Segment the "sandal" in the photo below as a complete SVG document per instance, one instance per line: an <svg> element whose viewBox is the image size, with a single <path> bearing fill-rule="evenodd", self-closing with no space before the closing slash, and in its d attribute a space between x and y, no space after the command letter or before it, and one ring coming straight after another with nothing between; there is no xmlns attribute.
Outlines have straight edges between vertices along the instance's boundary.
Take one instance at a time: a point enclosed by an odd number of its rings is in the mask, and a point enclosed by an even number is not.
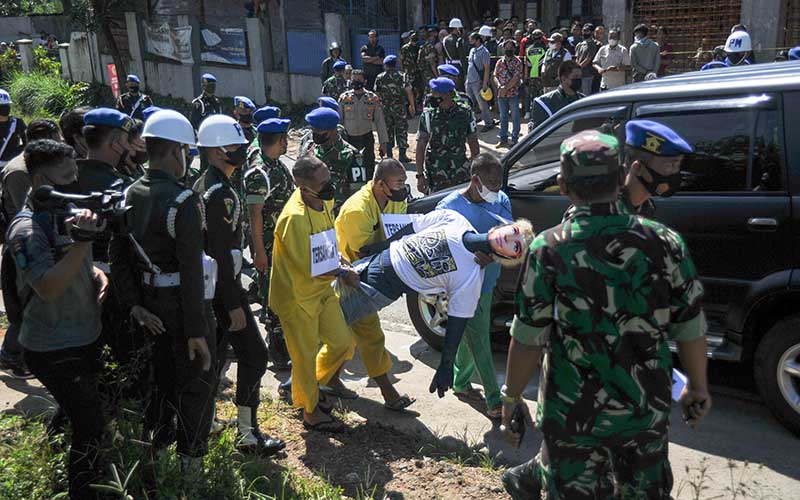
<svg viewBox="0 0 800 500"><path fill-rule="evenodd" d="M404 410L413 404L417 400L414 398L412 398L405 394L390 402L385 402L384 407L389 410L394 411L400 412Z"/></svg>
<svg viewBox="0 0 800 500"><path fill-rule="evenodd" d="M483 396L481 391L473 387L469 387L466 391L455 391L454 394L457 398L475 402L483 401Z"/></svg>
<svg viewBox="0 0 800 500"><path fill-rule="evenodd" d="M323 421L316 424L312 424L304 420L303 422L303 426L306 430L310 430L323 432L336 433L342 433L347 430L347 426L342 422L333 418L329 420Z"/></svg>
<svg viewBox="0 0 800 500"><path fill-rule="evenodd" d="M502 417L502 405L489 409L488 408L486 412L486 416L493 420L500 420Z"/></svg>
<svg viewBox="0 0 800 500"><path fill-rule="evenodd" d="M358 394L354 391L343 387L341 388L337 388L326 386L320 386L320 392L327 395L338 398L342 399L351 400L355 400L359 398Z"/></svg>

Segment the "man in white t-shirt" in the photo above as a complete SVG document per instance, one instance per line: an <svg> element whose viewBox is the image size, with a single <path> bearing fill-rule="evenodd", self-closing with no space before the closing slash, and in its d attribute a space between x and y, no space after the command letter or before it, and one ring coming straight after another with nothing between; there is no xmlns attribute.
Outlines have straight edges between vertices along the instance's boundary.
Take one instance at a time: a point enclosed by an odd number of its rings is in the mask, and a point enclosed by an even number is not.
<svg viewBox="0 0 800 500"><path fill-rule="evenodd" d="M341 303L345 316L349 323L396 300L404 293L415 292L425 294L445 293L448 297L448 314L446 332L440 363L429 390L442 396L453 384L453 364L456 352L467 322L474 314L478 304L483 280L483 266L494 260L505 266L515 266L523 261L534 235L529 221L520 218L517 222L497 225L487 233L479 234L464 216L452 210L436 210L418 218L393 235L389 240L364 247L360 251L361 255L373 255L356 263L362 286L358 293L344 294Z"/></svg>

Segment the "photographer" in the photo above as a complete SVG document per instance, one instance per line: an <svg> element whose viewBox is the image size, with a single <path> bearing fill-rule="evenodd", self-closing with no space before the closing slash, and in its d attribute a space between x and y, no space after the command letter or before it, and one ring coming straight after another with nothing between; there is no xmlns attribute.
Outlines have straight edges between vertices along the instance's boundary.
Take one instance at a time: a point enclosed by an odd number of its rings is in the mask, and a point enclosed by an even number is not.
<svg viewBox="0 0 800 500"><path fill-rule="evenodd" d="M65 230L59 235L60 216L42 209L32 196L27 205L12 221L8 233L8 246L15 263L17 297L24 313L19 341L26 350L25 356L28 367L49 391L66 414L72 426L72 441L69 454L68 476L70 498L86 498L90 495L89 486L98 476L96 452L101 440L104 422L97 386L98 361L99 357L100 305L104 298L108 283L103 273L92 266L91 238L105 228L91 211L83 210L64 220ZM42 185L51 185L56 189L74 183L77 173L73 147L51 140L41 140L29 144L24 153L34 191Z"/></svg>

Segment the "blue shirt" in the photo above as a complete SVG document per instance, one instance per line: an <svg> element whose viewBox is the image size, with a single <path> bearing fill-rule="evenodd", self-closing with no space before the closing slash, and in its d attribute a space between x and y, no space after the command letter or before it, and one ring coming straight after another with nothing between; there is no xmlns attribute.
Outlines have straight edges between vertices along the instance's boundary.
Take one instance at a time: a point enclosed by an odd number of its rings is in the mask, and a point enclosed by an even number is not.
<svg viewBox="0 0 800 500"><path fill-rule="evenodd" d="M503 191L499 192L498 200L493 203L482 202L474 203L465 198L459 191L454 191L437 204L436 209L450 209L458 212L466 218L480 233L487 233L491 228L501 224L499 220L490 214L494 214L508 220L512 220L511 204L509 198ZM494 288L501 272L501 266L494 261L486 267L481 293L490 293Z"/></svg>

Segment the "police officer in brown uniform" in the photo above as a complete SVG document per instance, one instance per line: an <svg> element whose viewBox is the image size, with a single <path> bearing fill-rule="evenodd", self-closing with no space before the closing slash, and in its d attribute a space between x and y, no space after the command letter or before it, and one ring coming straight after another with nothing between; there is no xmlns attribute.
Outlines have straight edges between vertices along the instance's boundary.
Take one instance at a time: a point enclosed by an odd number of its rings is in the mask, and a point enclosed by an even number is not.
<svg viewBox="0 0 800 500"><path fill-rule="evenodd" d="M380 99L375 93L364 88L364 74L359 70L353 70L351 89L344 93L339 100L339 113L347 134L346 140L357 149L363 150L363 165L366 171L366 179L351 179L351 182L363 184L372 178L375 163L374 140L373 129L377 130L379 141L379 150L382 157L385 153L384 146L388 141L388 134L386 129L383 105Z"/></svg>

